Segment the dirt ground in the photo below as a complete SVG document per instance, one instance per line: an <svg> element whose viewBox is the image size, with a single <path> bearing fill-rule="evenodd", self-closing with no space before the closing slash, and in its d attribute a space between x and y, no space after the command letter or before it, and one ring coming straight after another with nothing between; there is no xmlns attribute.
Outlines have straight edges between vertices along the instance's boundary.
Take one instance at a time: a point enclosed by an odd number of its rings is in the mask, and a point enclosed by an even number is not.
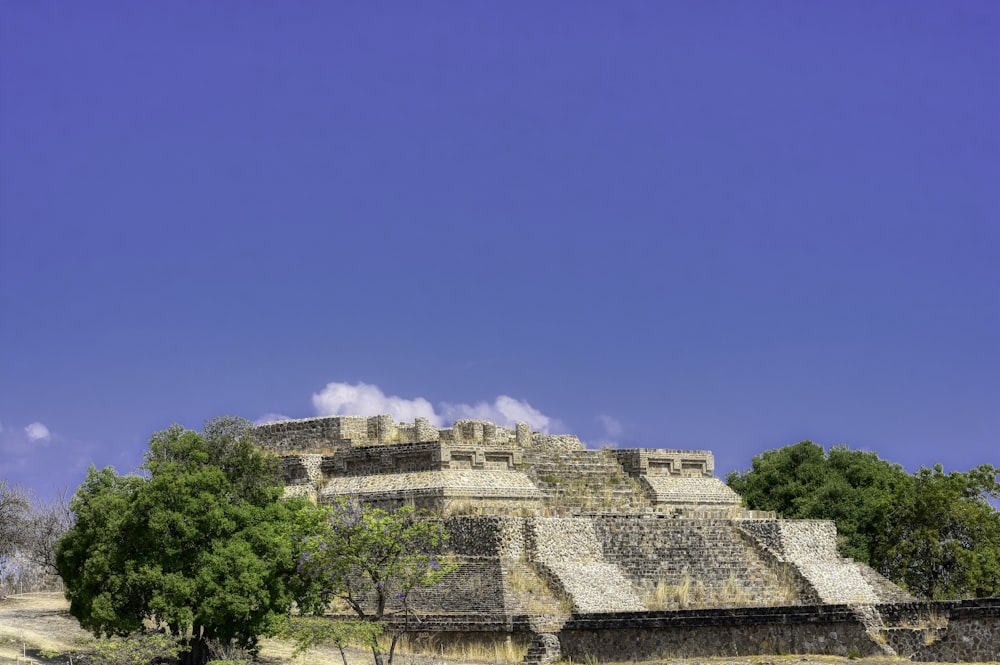
<svg viewBox="0 0 1000 665"><path fill-rule="evenodd" d="M39 651L73 651L76 647L76 640L89 636L68 613L68 604L61 594L41 593L10 596L0 600L0 665L67 665L70 660L62 658L48 660L41 657ZM849 659L830 656L764 656L740 658L684 659L636 664L629 661L629 665L899 665L910 662L900 659L878 658ZM313 649L303 656L291 658L291 644L280 640L264 640L259 665L340 665L342 661L339 651L333 647ZM397 654L394 660L395 665L494 665L495 659L479 660L408 654ZM347 654L349 665L370 665L372 661L371 653L361 650L352 650Z"/></svg>
<svg viewBox="0 0 1000 665"><path fill-rule="evenodd" d="M67 602L61 593L35 593L8 596L0 600L0 665L68 665L69 658L46 659L40 655L42 651L68 652L78 648L77 641L92 636L80 628L75 619L69 615ZM334 647L319 647L293 659L291 642L279 640L263 640L259 665L342 665L341 653ZM494 661L453 660L410 654L396 654L393 665L458 665L462 663L481 665ZM369 650L349 649L346 653L349 665L371 665L373 659Z"/></svg>

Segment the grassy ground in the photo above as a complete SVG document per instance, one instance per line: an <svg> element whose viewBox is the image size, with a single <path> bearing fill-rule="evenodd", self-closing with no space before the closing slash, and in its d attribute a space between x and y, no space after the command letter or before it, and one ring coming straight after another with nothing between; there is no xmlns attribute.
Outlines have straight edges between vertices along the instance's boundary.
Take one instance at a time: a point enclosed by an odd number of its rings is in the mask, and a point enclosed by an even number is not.
<svg viewBox="0 0 1000 665"><path fill-rule="evenodd" d="M67 665L68 659L47 660L40 657L39 650L69 652L76 647L75 640L89 636L68 613L68 605L61 594L43 594L14 595L0 601L0 665ZM851 660L831 656L763 656L738 658L702 658L652 662L644 665L898 665L910 662L901 659L869 658ZM260 665L341 665L340 652L333 648L311 650L304 656L291 659L291 644L278 640L266 640L262 648ZM478 653L473 655L444 657L421 654L397 654L394 662L398 665L480 665L496 663L497 654ZM372 661L371 653L354 648L348 654L348 665L370 665Z"/></svg>

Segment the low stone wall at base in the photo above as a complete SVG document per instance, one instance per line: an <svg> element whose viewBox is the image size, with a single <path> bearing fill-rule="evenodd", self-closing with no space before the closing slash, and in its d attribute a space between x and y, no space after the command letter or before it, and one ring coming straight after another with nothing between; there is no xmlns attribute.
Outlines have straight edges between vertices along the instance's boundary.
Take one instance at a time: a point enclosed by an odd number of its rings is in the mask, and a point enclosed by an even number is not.
<svg viewBox="0 0 1000 665"><path fill-rule="evenodd" d="M924 645L915 654L912 660L921 661L952 662L973 662L1000 661L1000 598L992 598L962 601L953 603L945 601L938 605L948 605L948 625L940 639L932 644Z"/></svg>
<svg viewBox="0 0 1000 665"><path fill-rule="evenodd" d="M735 657L753 655L793 653L850 656L883 656L883 649L871 639L851 608L843 606L807 606L801 607L732 609L622 615L577 615L566 622L559 634L562 656L578 661L594 658L612 661L691 657Z"/></svg>
<svg viewBox="0 0 1000 665"><path fill-rule="evenodd" d="M915 661L964 662L1000 661L1000 598L977 600L905 603L870 606L825 605L648 612L597 613L542 617L524 615L483 617L478 621L444 615L424 616L420 628L410 639L454 646L463 642L509 644L511 640L521 645L534 641L532 635L549 635L557 638L561 657L581 663L591 659L614 662L703 657L734 657L789 654L837 655L851 657L892 656L891 649L896 648L899 657ZM879 630L866 625L864 617L874 610L886 622Z"/></svg>

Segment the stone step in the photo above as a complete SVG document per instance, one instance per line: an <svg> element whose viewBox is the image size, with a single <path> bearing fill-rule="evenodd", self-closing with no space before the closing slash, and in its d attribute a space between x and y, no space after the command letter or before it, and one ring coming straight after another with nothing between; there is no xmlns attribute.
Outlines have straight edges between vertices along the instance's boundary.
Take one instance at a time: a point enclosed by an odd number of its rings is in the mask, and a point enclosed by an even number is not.
<svg viewBox="0 0 1000 665"><path fill-rule="evenodd" d="M529 645L526 657L522 662L531 665L547 665L559 659L561 655L561 651L559 641L555 635L542 633L543 634L536 634Z"/></svg>

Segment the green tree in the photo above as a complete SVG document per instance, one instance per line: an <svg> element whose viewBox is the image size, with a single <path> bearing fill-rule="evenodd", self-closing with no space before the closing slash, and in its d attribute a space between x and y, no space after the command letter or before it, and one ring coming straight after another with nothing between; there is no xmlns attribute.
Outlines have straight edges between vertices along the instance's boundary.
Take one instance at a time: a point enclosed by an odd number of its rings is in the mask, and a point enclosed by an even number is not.
<svg viewBox="0 0 1000 665"><path fill-rule="evenodd" d="M944 473L940 466L910 475L900 466L880 459L875 453L854 451L840 445L825 452L821 446L805 441L780 449L768 451L754 457L750 471L728 474L727 481L752 509L770 510L785 518L828 519L836 521L841 553L866 563L918 596L933 598L1000 595L1000 515L987 500L1000 497L997 480L999 470L986 464L966 473Z"/></svg>
<svg viewBox="0 0 1000 665"><path fill-rule="evenodd" d="M208 643L228 644L255 650L259 636L272 634L286 617L293 599L288 584L298 558L293 535L294 516L302 504L279 500L282 492L276 459L253 444L251 423L240 419L224 418L208 422L201 433L175 426L153 435L143 466L144 476L119 476L112 468L91 469L70 503L77 521L57 545L57 565L64 581L72 615L97 636L124 636L141 630L147 620L185 640L185 662L200 664L209 659Z"/></svg>
<svg viewBox="0 0 1000 665"><path fill-rule="evenodd" d="M945 473L940 464L931 469L920 468L905 491L897 493L880 537L874 540L876 568L917 595L931 599L1000 596L1000 514L989 503L989 498L1000 499L999 468L983 465L969 471Z"/></svg>
<svg viewBox="0 0 1000 665"><path fill-rule="evenodd" d="M333 645L338 648L344 665L348 665L345 649L351 643L371 644L384 632L384 625L373 621L334 619L309 616L289 617L289 622L279 635L294 642L292 656L296 657L317 646Z"/></svg>
<svg viewBox="0 0 1000 665"><path fill-rule="evenodd" d="M805 519L830 519L836 521L842 554L872 564L871 544L883 527L895 494L910 483L910 479L903 467L880 459L876 453L852 450L844 446L834 446L828 453L820 446L808 440L779 449L768 451L754 457L750 471L742 473L732 472L726 477L729 485L742 496L750 509L773 511L781 517Z"/></svg>
<svg viewBox="0 0 1000 665"><path fill-rule="evenodd" d="M300 530L306 534L298 565L303 582L299 605L304 612L320 615L335 601L343 602L360 620L381 625L387 613L402 613L403 622L400 629L394 631L389 645L388 661L391 665L397 641L407 631L412 613L408 598L414 589L437 584L452 567L442 560L441 551L447 539L442 523L419 519L410 506L391 512L350 500L342 500L331 506L312 509L300 517ZM377 641L378 631L369 631L367 638L377 665L383 665L383 653Z"/></svg>

